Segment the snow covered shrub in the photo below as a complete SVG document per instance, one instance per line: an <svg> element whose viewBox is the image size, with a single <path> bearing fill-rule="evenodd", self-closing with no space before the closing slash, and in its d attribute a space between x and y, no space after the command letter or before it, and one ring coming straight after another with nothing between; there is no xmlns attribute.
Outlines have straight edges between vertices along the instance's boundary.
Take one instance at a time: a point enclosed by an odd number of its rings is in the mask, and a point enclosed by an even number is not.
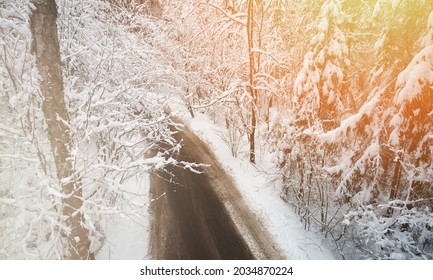
<svg viewBox="0 0 433 280"><path fill-rule="evenodd" d="M413 208L397 206L394 202L387 205L370 206L365 206L356 211L352 211L345 215L347 224L352 223L356 225L353 237L358 247L366 258L381 259L433 259L433 215L431 211L428 207ZM392 216L385 215L390 206L395 210Z"/></svg>

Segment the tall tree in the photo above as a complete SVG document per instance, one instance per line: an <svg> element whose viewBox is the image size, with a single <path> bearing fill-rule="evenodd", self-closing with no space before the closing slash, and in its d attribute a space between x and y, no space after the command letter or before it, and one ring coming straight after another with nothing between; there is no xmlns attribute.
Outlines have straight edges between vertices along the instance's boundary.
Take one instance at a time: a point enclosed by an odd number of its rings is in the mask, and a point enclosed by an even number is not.
<svg viewBox="0 0 433 280"><path fill-rule="evenodd" d="M311 123L314 118L318 118L320 121L324 130L329 130L338 126L341 116L350 102L346 101L348 93L345 88L346 70L349 65L348 54L348 50L345 36L341 29L342 19L342 9L340 0L327 0L322 6L320 16L320 20L317 29L318 33L311 39L312 51L305 55L304 66L301 70L295 82L295 86L294 90L299 104L300 117Z"/></svg>
<svg viewBox="0 0 433 280"><path fill-rule="evenodd" d="M256 117L257 91L255 87L255 76L257 71L256 66L254 47L254 0L248 0L247 25L247 35L248 43L249 65L249 78L250 86L249 84L250 94L252 99L251 110L251 126L249 138L250 144L250 161L255 164L255 134L257 122Z"/></svg>
<svg viewBox="0 0 433 280"><path fill-rule="evenodd" d="M36 57L36 61L40 76L40 87L43 97L43 102L42 107L47 127L47 132L57 172L57 177L62 187L62 205L66 228L64 231L68 254L64 258L77 259L89 259L93 258L93 254L89 251L90 243L86 229L84 226L84 218L82 210L83 202L83 190L76 178L74 172L70 148L71 144L71 138L68 126L69 118L64 97L59 44L56 20L57 20L57 8L55 0L33 0L33 4L35 8L30 19L31 30L33 37L33 50Z"/></svg>

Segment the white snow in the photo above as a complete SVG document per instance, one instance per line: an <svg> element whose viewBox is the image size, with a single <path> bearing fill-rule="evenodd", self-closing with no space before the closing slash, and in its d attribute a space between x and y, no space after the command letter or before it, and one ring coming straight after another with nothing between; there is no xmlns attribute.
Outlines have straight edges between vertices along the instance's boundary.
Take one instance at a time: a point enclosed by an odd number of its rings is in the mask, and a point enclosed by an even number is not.
<svg viewBox="0 0 433 280"><path fill-rule="evenodd" d="M344 176L336 191L336 194L340 195L344 193L346 190L345 183L348 179L352 177L355 171L360 171L363 175L365 171L364 166L365 162L375 157L379 152L379 145L376 141L372 143L371 143L369 147L366 148L364 153L361 157L361 158L357 160L353 167L350 166L350 161L349 157L346 157L346 160L342 161L346 163L345 165L339 166L341 171L342 170L349 168L349 170L345 172Z"/></svg>
<svg viewBox="0 0 433 280"><path fill-rule="evenodd" d="M381 9L380 2L382 1L378 0L375 5L372 13L372 18L375 18L377 16Z"/></svg>
<svg viewBox="0 0 433 280"><path fill-rule="evenodd" d="M334 39L331 39L329 43L328 49L328 53L340 59L342 58L343 54L346 55L347 53L347 47L346 47L338 41Z"/></svg>
<svg viewBox="0 0 433 280"><path fill-rule="evenodd" d="M335 129L322 134L318 135L319 139L328 142L335 142L339 141L341 135L345 133L349 128L354 128L364 115L369 115L375 109L377 104L380 100L380 99L376 97L371 100L367 102L360 108L358 113L353 115L342 121L340 126Z"/></svg>
<svg viewBox="0 0 433 280"><path fill-rule="evenodd" d="M428 23L428 29L433 29L433 11L432 11L429 16Z"/></svg>
<svg viewBox="0 0 433 280"><path fill-rule="evenodd" d="M123 185L125 192L124 200L130 204L126 203L116 212L108 215L112 216L103 220L107 223L102 227L106 236L102 246L96 255L96 259L104 260L108 259L117 260L131 260L148 259L150 218L148 210L150 205L149 192L149 176L145 174L141 174L134 177Z"/></svg>
<svg viewBox="0 0 433 280"><path fill-rule="evenodd" d="M399 0L392 0L392 9L394 10L398 7L399 3Z"/></svg>
<svg viewBox="0 0 433 280"><path fill-rule="evenodd" d="M424 88L433 84L433 45L432 45L425 48L419 53L413 59L406 68L399 76L397 82L398 87L401 89L395 97L393 101L397 104L401 104L404 102L411 102L417 95L421 94Z"/></svg>
<svg viewBox="0 0 433 280"><path fill-rule="evenodd" d="M328 19L324 18L323 18L319 24L318 26L318 30L324 33L327 33L329 27L329 23Z"/></svg>

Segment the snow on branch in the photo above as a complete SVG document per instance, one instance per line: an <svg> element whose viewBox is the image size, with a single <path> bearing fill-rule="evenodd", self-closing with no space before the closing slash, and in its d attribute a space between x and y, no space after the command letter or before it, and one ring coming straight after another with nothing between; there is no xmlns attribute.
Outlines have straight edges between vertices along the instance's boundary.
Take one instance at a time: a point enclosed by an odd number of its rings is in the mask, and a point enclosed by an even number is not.
<svg viewBox="0 0 433 280"><path fill-rule="evenodd" d="M432 45L425 48L415 56L413 60L409 64L403 72L398 76L397 83L398 88L400 88L399 92L395 95L394 101L398 106L406 102L410 102L422 93L425 87L433 85L433 45Z"/></svg>
<svg viewBox="0 0 433 280"><path fill-rule="evenodd" d="M201 2L198 4L208 5L216 9L222 13L228 18L235 22L240 24L244 26L246 26L246 21L243 21L238 18L240 17L245 17L248 15L245 13L239 13L232 15L231 15L222 8L218 6L211 3Z"/></svg>
<svg viewBox="0 0 433 280"><path fill-rule="evenodd" d="M238 89L239 81L235 81L237 82L230 84L229 89L224 92L219 96L216 97L208 103L207 104L199 105L191 105L192 108L197 109L204 108L212 106L221 101L224 103L234 92Z"/></svg>
<svg viewBox="0 0 433 280"><path fill-rule="evenodd" d="M352 129L356 127L361 120L364 115L370 116L374 111L376 109L377 105L380 101L379 97L374 97L373 99L363 105L356 115L355 114L342 121L340 126L332 130L325 133L318 134L319 139L325 142L336 142L341 140L341 136L345 134L348 129Z"/></svg>
<svg viewBox="0 0 433 280"><path fill-rule="evenodd" d="M0 154L0 158L10 158L20 160L36 163L40 162L39 161L38 159L34 158L22 157L24 156L9 154Z"/></svg>

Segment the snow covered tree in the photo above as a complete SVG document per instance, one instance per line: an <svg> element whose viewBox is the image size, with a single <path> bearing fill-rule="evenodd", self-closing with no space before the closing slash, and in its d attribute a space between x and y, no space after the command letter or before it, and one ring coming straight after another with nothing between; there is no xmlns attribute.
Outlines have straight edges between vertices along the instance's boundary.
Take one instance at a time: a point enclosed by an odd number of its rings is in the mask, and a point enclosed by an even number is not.
<svg viewBox="0 0 433 280"><path fill-rule="evenodd" d="M382 32L375 46L378 58L377 63L373 70L370 82L374 87L371 93L370 99L379 98L378 106L384 107L377 113L382 123L377 125L381 131L379 140L381 164L383 169L380 186L385 190L389 189L389 197L391 201L398 197L402 168L400 159L407 152L415 148L416 144L408 150L402 147L409 144L402 144L407 141L414 143L420 140L420 136L411 128L405 137L395 131L394 125L398 123L397 119L402 116L401 112L406 106L401 103L396 103L396 94L402 96L399 89L402 85L401 76L409 70L402 71L419 50L419 40L425 29L425 24L428 18L428 13L433 7L431 1L419 1L415 3L411 1L377 1L373 13L373 17L377 18L382 26ZM403 114L407 117L412 114L407 111ZM417 89L413 88L412 94ZM414 118L410 118L412 123ZM422 122L427 121L423 118Z"/></svg>
<svg viewBox="0 0 433 280"><path fill-rule="evenodd" d="M318 31L312 38L310 43L312 50L305 54L302 67L294 83L295 108L293 108L294 116L283 123L280 129L277 125L271 133L271 138L275 137L274 133L280 136L275 140L286 146L278 156L280 165L285 171L287 178L282 196L286 199L291 196L299 214L302 216L306 229L310 229L311 222L315 220L320 224L321 230L325 232L331 227L330 223L334 220L329 212L329 205L332 195L332 187L335 178L327 176L324 167L335 164L338 154L338 143L322 143L315 135L331 130L339 125L341 118L352 110L351 99L351 93L346 86L346 73L349 66L348 53L345 36L342 30L343 26L344 15L340 1L325 1L321 7L314 29ZM290 126L282 133L283 126Z"/></svg>
<svg viewBox="0 0 433 280"><path fill-rule="evenodd" d="M169 126L174 125L163 108L167 99L166 89L171 86L173 70L161 46L165 44L163 20L146 13L147 7L140 4L124 6L120 5L110 5L103 1L81 2L60 1L60 44L64 56L65 86L71 118L70 125L74 141L73 156L80 179L85 188L84 210L87 216L86 226L90 231L92 250L98 251L104 239L103 227L111 216L122 211L126 205L139 212L130 200L131 192L126 188L133 179L154 169L162 169L166 163L177 164L171 157L173 150L179 149L174 140Z"/></svg>
<svg viewBox="0 0 433 280"><path fill-rule="evenodd" d="M130 199L134 194L127 187L134 178L155 168L160 169L167 163L176 164L170 156L177 148L168 125L174 125L164 110L165 97L159 92L166 81L170 67L159 50L153 46L162 42L161 20L147 14L147 6L132 3L127 7L104 1L57 1L57 10L54 1L37 1L33 4L26 0L0 3L1 23L1 62L0 67L1 83L0 102L2 106L0 128L0 161L0 181L5 188L0 191L0 205L2 212L0 219L1 244L0 258L47 259L74 258L92 258L104 244L105 237L104 228L115 213L123 213L126 206L137 215L139 207Z"/></svg>
<svg viewBox="0 0 433 280"><path fill-rule="evenodd" d="M326 131L336 127L345 111L351 97L345 85L346 81L346 72L349 65L348 54L348 49L346 45L346 39L341 27L343 14L341 9L341 2L337 0L328 0L322 5L319 23L317 29L318 33L312 38L311 43L313 50L305 55L304 64L295 82L294 91L297 98L298 122L305 122L306 127L313 126L316 119L320 120L321 124Z"/></svg>
<svg viewBox="0 0 433 280"><path fill-rule="evenodd" d="M62 188L63 197L62 202L63 214L66 218L66 226L68 230L63 233L67 236L68 249L68 253L66 257L72 259L89 259L94 258L93 254L90 250L90 243L88 237L88 232L84 227L84 215L82 210L83 202L83 192L82 187L79 183L73 167L72 158L70 149L72 142L68 126L69 120L69 115L67 111L64 96L60 57L60 53L57 30L57 7L54 0L35 0L33 3L35 7L31 17L31 28L34 40L34 50L37 64L41 79L41 90L43 97L43 102L42 107L47 125L47 129L48 137L55 162L57 172L57 176Z"/></svg>
<svg viewBox="0 0 433 280"><path fill-rule="evenodd" d="M49 209L49 203L41 203L38 198L42 193L50 201L50 196L46 193L40 191L40 187L45 186L48 182L46 172L48 168L43 151L38 143L41 139L37 136L43 116L40 112L39 99L35 87L38 83L32 69L34 62L29 52L31 47L31 34L29 28L29 17L30 9L27 1L5 1L0 3L0 43L1 47L0 52L0 116L0 186L0 258L23 258L33 254L35 243L43 243L44 239L38 239L35 233L40 224L44 224L44 219L40 213L38 207ZM47 232L41 230L42 235ZM16 248L26 248L21 250Z"/></svg>
<svg viewBox="0 0 433 280"><path fill-rule="evenodd" d="M409 172L408 180L412 185L406 193L410 198L422 199L433 195L430 191L428 186L433 178L429 174L429 170L433 167L432 163L431 136L433 132L432 127L432 118L433 106L431 100L433 100L433 69L432 65L433 57L433 47L431 38L431 34L433 29L433 12L431 12L427 28L427 37L424 38L421 50L398 76L396 86L396 93L392 101L393 109L393 117L390 123L390 132L388 140L389 145L399 149L398 154L403 155L398 160L399 164L405 165L405 172ZM398 186L393 186L395 189L390 197L392 201L397 198Z"/></svg>
<svg viewBox="0 0 433 280"><path fill-rule="evenodd" d="M396 93L392 101L391 110L393 116L389 124L389 134L385 145L394 157L393 161L382 159L382 164L390 164L391 173L383 173L391 177L386 189L381 191L387 196L380 199L384 202L376 208L363 209L360 216L349 216L365 228L357 233L364 239L360 241L366 248L371 247L375 249L371 254L378 258L416 259L433 258L433 237L431 230L433 223L433 215L431 211L433 194L431 187L433 180L432 144L433 122L431 117L433 110L432 102L433 96L432 88L433 84L433 46L430 41L412 60L403 71L399 74L396 85ZM432 29L431 20L433 16L432 11L428 25L430 35ZM364 241L371 239L371 243ZM384 166L384 171L388 168Z"/></svg>
<svg viewBox="0 0 433 280"><path fill-rule="evenodd" d="M347 141L362 136L370 140L358 146L353 144L348 145L348 149L358 150L359 154L350 161L350 168L343 174L339 189L344 191L351 199L351 203L369 205L360 212L369 212L364 217L357 221L362 225L369 224L368 229L356 233L368 239L374 236L375 243L380 244L380 251L374 244L363 245L376 247L371 255L380 258L431 257L431 242L425 234L431 223L431 215L426 207L431 207L430 201L432 194L427 186L431 185L432 179L430 175L431 162L428 158L431 153L428 147L431 123L428 114L432 111L431 104L431 65L432 57L424 33L431 34L431 25L428 12L433 9L431 2L422 1L414 3L410 1L378 1L372 15L376 17L382 13L383 31L376 45L377 63L372 71L371 85L372 89L369 97L358 113L348 119L341 130L346 132ZM401 239L400 234L410 231L409 238ZM417 222L402 223L403 220L411 221L416 216ZM383 228L387 234L376 235Z"/></svg>
<svg viewBox="0 0 433 280"><path fill-rule="evenodd" d="M329 91L336 89L321 81L325 70L317 54L322 50L307 52L303 67L295 83L298 105L296 116L275 127L275 134L280 136L276 145L280 147L279 162L284 171L283 197L295 205L307 228L313 223L334 239L342 256L349 256L360 247L362 255L377 258L431 258L431 236L427 233L431 223L431 171L430 147L431 124L430 115L431 110L431 56L429 46L431 42L431 25L428 13L433 9L431 1L378 1L375 7L366 5L362 16L350 11L351 16L340 28L350 29L350 43L348 48L357 50L359 59L364 61L357 64L361 73L371 72L369 83L353 80L354 75L343 75L343 80L335 79L337 87L345 92L357 94L338 97L345 111L337 110L333 106L324 107L330 112L340 112L332 118L339 121L330 126L323 125L323 114L319 115L321 91L324 87ZM373 54L370 47L361 38L365 36L366 25L371 26L368 41L376 38L375 51L376 57L366 59L364 53ZM350 20L367 17L369 10L373 11L373 21L363 18L364 26L351 26ZM321 38L328 38L319 32L312 42L322 42ZM353 62L358 57L343 51ZM347 84L358 86L354 89L348 89ZM342 7L349 9L347 2ZM325 6L332 1L325 1ZM413 222L405 223L413 218Z"/></svg>
<svg viewBox="0 0 433 280"><path fill-rule="evenodd" d="M174 64L184 76L183 89L180 91L190 111L208 109L209 113L215 120L225 123L231 131L238 131L242 135L247 135L250 146L250 158L254 159L255 151L256 126L263 120L269 119L269 106L273 97L281 95L281 85L279 80L289 68L284 58L288 61L288 56L284 56L281 35L277 31L278 26L273 21L284 5L283 0L276 3L272 1L220 1L198 2L192 1L188 4L171 3L166 10L166 15L173 24L179 45L175 49L177 55L173 57ZM250 7L250 25L247 31L248 7ZM253 79L254 85L250 86Z"/></svg>
<svg viewBox="0 0 433 280"><path fill-rule="evenodd" d="M346 89L349 99L349 106L351 112L357 111L364 103L367 100L369 92L368 80L371 72L371 66L377 62L375 59L375 50L370 46L374 46L381 29L375 23L371 15L373 11L375 2L366 1L348 0L342 2L342 8L345 12L345 17L343 23L347 46L349 51L348 56L350 63L350 71L347 72Z"/></svg>

